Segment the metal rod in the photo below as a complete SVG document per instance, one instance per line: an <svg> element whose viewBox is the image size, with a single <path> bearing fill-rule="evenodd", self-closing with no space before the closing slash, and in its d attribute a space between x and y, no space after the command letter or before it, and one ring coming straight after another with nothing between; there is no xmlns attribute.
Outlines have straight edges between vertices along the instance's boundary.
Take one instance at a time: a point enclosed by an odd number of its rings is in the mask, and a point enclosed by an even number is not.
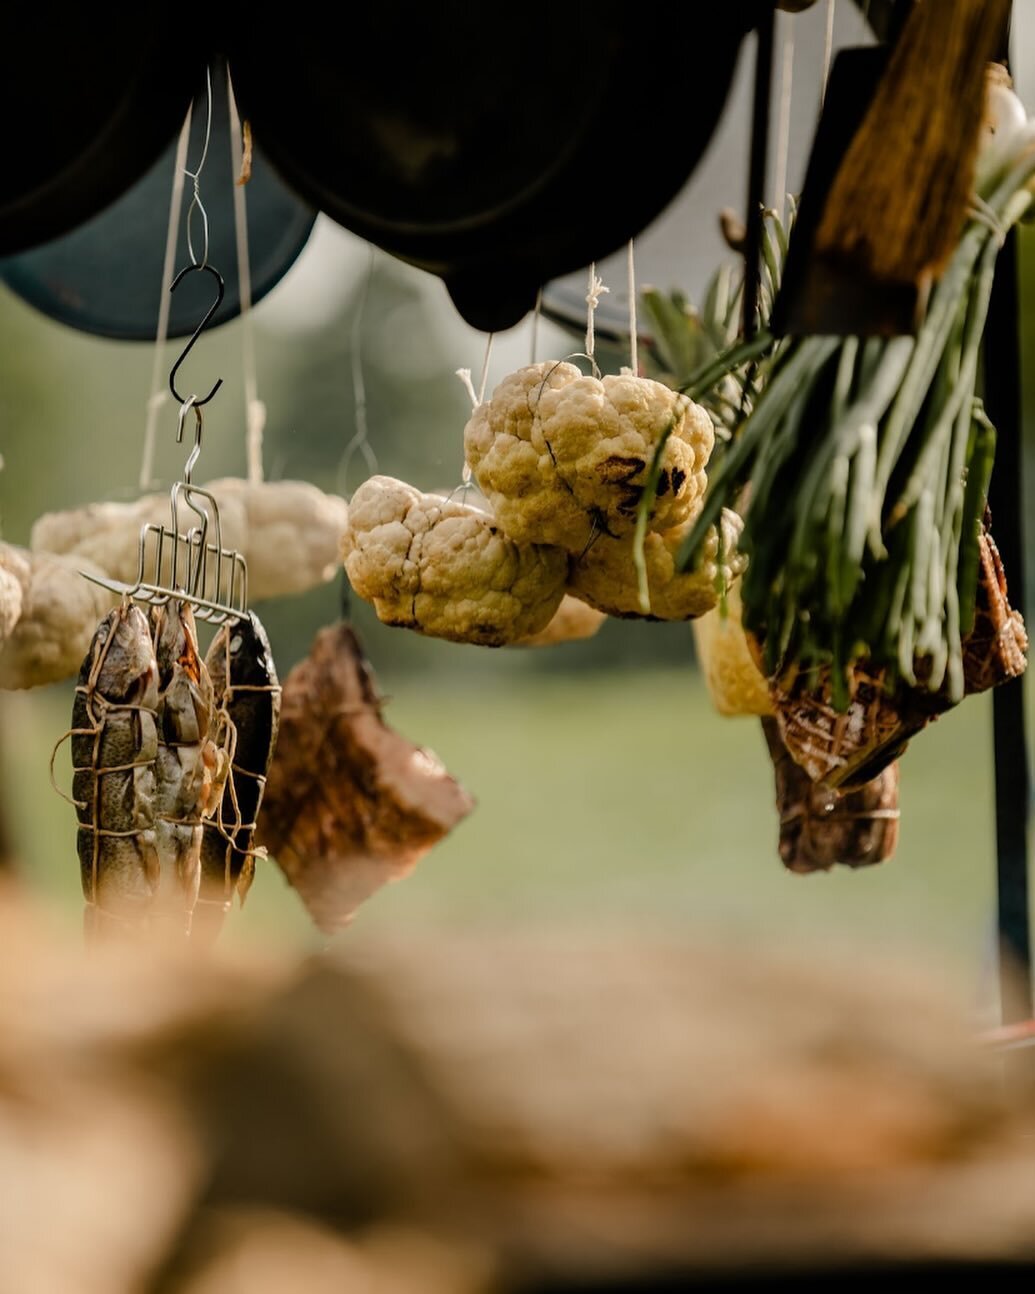
<svg viewBox="0 0 1035 1294"><path fill-rule="evenodd" d="M1029 1018L1033 1013L1027 836L1030 813L1030 764L1025 725L1024 676L995 689L993 696L999 957L1003 1022ZM992 529L1009 578L1010 603L1024 615L1025 595L1023 520L1023 456L1021 410L1018 273L1016 235L1011 231L999 256L984 342L985 400L988 413L997 430L996 462L989 493Z"/></svg>
<svg viewBox="0 0 1035 1294"><path fill-rule="evenodd" d="M997 918L1002 1020L1007 1023L1028 1019L1035 1013L1032 994L1028 848L1031 784L1025 721L1024 676L994 690L993 699L997 865ZM984 341L984 397L987 411L997 430L996 462L988 494L993 530L1009 578L1011 603L1023 616L1025 607L1023 460L1019 294L1016 232L1011 230L999 255ZM1008 13L1000 39L998 55L1008 66L1012 15Z"/></svg>
<svg viewBox="0 0 1035 1294"><path fill-rule="evenodd" d="M747 203L744 287L743 302L743 333L746 340L752 338L758 330L763 214L766 186L769 115L772 78L775 14L770 7L758 22Z"/></svg>

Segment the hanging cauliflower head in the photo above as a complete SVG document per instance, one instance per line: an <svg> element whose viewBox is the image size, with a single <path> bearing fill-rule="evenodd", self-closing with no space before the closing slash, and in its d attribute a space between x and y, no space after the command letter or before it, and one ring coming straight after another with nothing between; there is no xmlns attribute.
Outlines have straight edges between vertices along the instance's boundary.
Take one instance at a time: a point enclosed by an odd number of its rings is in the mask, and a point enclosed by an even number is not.
<svg viewBox="0 0 1035 1294"><path fill-rule="evenodd" d="M22 689L44 685L76 674L100 621L114 601L108 592L82 576L81 570L100 577L102 570L86 558L28 551L0 542L0 573L17 580L20 588L20 611L0 652L0 689Z"/></svg>
<svg viewBox="0 0 1035 1294"><path fill-rule="evenodd" d="M4 544L0 546L0 652L10 637L21 615L31 579L31 566L27 554L11 545Z"/></svg>
<svg viewBox="0 0 1035 1294"><path fill-rule="evenodd" d="M584 640L594 636L607 617L603 614L571 595L566 593L557 611L543 631L521 639L516 645L524 647L544 647Z"/></svg>
<svg viewBox="0 0 1035 1294"><path fill-rule="evenodd" d="M723 543L721 557L718 527L712 527L703 546L701 558L695 570L679 574L676 568L677 554L692 525L691 521L661 533L647 533L644 547L650 607L649 616L641 609L632 540L599 536L572 565L568 591L597 609L615 617L666 620L684 620L701 616L717 605L719 576L728 584L743 571L747 560L736 548L742 526L741 518L731 510L723 509L721 521Z"/></svg>
<svg viewBox="0 0 1035 1294"><path fill-rule="evenodd" d="M379 618L387 624L411 628L437 638L498 647L539 632L550 622L563 597L568 557L559 549L540 544L519 544L506 537L491 514L471 504L424 493L403 482L384 476L373 476L358 489L351 500L344 550L346 572L356 594L373 603Z"/></svg>
<svg viewBox="0 0 1035 1294"><path fill-rule="evenodd" d="M686 397L657 382L631 375L586 377L570 362L544 362L513 372L496 388L490 401L477 406L465 430L465 455L502 528L515 541L552 543L579 554L596 534L618 538L632 534L646 477L659 439L669 430L650 528L661 532L695 517L706 485L705 468L712 451L715 431L706 412Z"/></svg>

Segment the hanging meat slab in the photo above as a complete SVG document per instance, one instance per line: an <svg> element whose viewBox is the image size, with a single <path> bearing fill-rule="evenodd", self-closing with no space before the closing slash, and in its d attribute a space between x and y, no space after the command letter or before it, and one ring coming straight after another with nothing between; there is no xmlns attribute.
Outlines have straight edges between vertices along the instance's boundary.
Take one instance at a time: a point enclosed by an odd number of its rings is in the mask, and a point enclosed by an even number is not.
<svg viewBox="0 0 1035 1294"><path fill-rule="evenodd" d="M319 631L308 657L292 670L284 684L278 745L268 779L260 828L260 839L298 893L318 928L328 934L349 923L360 904L387 882L401 878L473 808L473 801L432 752L414 745L385 725L381 717L382 698L356 635L348 625L342 624Z"/></svg>

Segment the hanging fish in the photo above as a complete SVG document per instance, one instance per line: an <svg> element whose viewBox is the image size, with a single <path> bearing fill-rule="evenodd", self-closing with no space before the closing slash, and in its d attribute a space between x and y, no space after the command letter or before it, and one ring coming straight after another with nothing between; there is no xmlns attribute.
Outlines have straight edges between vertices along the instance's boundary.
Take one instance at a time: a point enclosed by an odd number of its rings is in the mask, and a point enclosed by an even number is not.
<svg viewBox="0 0 1035 1294"><path fill-rule="evenodd" d="M145 922L160 881L154 826L157 741L158 670L146 616L133 605L124 604L110 612L98 626L79 674L70 730L73 767L73 795L79 823L77 842L86 907L85 928L88 939L108 928L129 930Z"/></svg>
<svg viewBox="0 0 1035 1294"><path fill-rule="evenodd" d="M267 634L254 612L218 631L205 658L214 688L219 718L216 733L217 744L228 752L230 770L216 818L204 826L201 854L201 886L192 929L194 941L210 942L217 936L236 890L243 902L254 873L254 832L279 729L281 691Z"/></svg>
<svg viewBox="0 0 1035 1294"><path fill-rule="evenodd" d="M187 934L199 887L203 819L215 812L225 779L226 758L211 737L216 709L212 680L198 649L195 617L188 601L172 600L152 612L153 636L160 688L157 710L158 746L155 768L155 837L160 870L155 914L181 925Z"/></svg>

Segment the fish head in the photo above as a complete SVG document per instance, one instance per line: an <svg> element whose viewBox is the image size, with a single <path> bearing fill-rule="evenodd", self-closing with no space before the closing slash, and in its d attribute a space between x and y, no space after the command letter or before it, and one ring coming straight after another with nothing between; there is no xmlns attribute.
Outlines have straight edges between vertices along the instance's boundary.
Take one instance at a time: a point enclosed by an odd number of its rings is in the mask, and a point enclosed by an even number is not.
<svg viewBox="0 0 1035 1294"><path fill-rule="evenodd" d="M276 686L278 682L272 651L264 627L254 613L250 612L220 629L210 646L206 659L217 696L224 693L229 682L256 687Z"/></svg>
<svg viewBox="0 0 1035 1294"><path fill-rule="evenodd" d="M256 686L276 685L278 681L271 647L264 627L254 613L249 614L227 628L228 640L227 652L229 656L231 676L234 683Z"/></svg>
<svg viewBox="0 0 1035 1294"><path fill-rule="evenodd" d="M131 604L125 604L111 611L96 631L83 672L93 679L93 685L102 696L115 703L141 705L153 709L157 701L158 671L147 618L139 608Z"/></svg>
<svg viewBox="0 0 1035 1294"><path fill-rule="evenodd" d="M180 666L195 683L200 678L201 660L198 648L196 621L191 605L184 600L167 602L153 613L153 623L154 647L162 686L166 687L175 669Z"/></svg>

